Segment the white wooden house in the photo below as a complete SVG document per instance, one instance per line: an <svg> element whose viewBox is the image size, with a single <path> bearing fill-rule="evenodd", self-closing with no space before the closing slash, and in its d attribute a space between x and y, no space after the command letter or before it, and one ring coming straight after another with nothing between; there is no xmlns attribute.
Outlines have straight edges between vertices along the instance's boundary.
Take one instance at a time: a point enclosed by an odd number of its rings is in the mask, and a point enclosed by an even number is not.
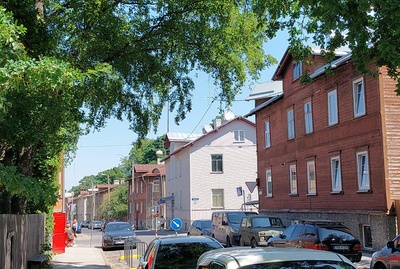
<svg viewBox="0 0 400 269"><path fill-rule="evenodd" d="M256 135L255 124L245 118L232 116L230 118L218 119L214 120L214 128L207 126L203 128L204 134L196 137L191 134L192 139L187 135L181 134L167 133L165 140L166 148L173 149L164 160L166 168L166 196L163 200L166 211L167 224L174 218L182 219L182 230L187 230L192 221L198 219L211 219L212 210L258 210L253 206L243 206L244 202L257 201L258 196L255 184L257 175L256 170Z"/></svg>

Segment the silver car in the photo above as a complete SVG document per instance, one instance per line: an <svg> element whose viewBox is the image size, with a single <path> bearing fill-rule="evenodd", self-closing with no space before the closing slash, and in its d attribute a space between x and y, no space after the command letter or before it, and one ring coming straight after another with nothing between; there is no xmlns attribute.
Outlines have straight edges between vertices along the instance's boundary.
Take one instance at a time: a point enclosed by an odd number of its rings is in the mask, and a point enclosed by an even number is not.
<svg viewBox="0 0 400 269"><path fill-rule="evenodd" d="M392 240L387 243L387 245L380 250L374 253L373 253L370 266L371 269L388 269L399 268L400 266L400 234L399 234Z"/></svg>
<svg viewBox="0 0 400 269"><path fill-rule="evenodd" d="M210 236L211 234L211 220L196 220L194 221L193 221L188 230L187 235L190 236L206 235Z"/></svg>
<svg viewBox="0 0 400 269"><path fill-rule="evenodd" d="M102 227L102 222L100 221L92 221L94 222L90 222L88 228L91 229L101 229Z"/></svg>
<svg viewBox="0 0 400 269"><path fill-rule="evenodd" d="M348 259L344 256L340 254L328 251L296 248L278 248L270 247L264 248L236 247L209 251L201 255L197 264L197 269L264 269L287 268L292 268L301 269L299 268L316 269L326 268L333 269L356 269L357 267Z"/></svg>

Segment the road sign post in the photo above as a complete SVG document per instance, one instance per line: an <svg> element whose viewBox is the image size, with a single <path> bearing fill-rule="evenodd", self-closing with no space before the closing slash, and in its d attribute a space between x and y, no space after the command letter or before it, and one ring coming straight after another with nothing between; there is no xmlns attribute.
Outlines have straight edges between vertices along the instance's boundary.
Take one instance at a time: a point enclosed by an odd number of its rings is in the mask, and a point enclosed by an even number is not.
<svg viewBox="0 0 400 269"><path fill-rule="evenodd" d="M177 231L181 229L182 225L182 220L178 218L175 218L171 220L170 226L175 232L176 237L177 235Z"/></svg>

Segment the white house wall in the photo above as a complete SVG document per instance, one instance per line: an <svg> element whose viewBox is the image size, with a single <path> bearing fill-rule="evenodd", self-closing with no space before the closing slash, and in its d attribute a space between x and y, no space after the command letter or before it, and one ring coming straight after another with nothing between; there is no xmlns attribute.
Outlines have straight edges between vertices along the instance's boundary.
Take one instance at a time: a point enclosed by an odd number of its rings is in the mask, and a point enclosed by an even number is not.
<svg viewBox="0 0 400 269"><path fill-rule="evenodd" d="M216 132L212 131L200 139L194 141L192 146L188 146L179 152L171 156L165 161L167 178L166 185L167 196L174 194L175 198L175 204L172 217L172 209L167 207L167 222L173 217L182 219L183 229L187 229L191 222L196 219L210 219L213 210L240 210L244 201L243 196L237 196L236 187L242 187L245 192L245 199L250 193L245 182L255 182L257 177L256 146L256 132L254 126L241 120L233 120L225 126L219 129ZM211 173L211 154L223 154L223 173L219 174ZM212 189L224 189L224 208L212 208ZM244 130L245 134L245 142L234 142L234 130ZM257 189L251 195L251 200L258 200Z"/></svg>

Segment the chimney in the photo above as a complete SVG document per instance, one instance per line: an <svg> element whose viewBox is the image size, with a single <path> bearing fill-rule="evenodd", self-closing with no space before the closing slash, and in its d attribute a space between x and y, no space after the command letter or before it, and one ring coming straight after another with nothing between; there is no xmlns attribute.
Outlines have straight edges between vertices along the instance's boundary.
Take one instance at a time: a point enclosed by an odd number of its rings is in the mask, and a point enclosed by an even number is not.
<svg viewBox="0 0 400 269"><path fill-rule="evenodd" d="M214 129L219 128L217 127L221 126L222 122L221 118L215 118L213 124L214 122Z"/></svg>

